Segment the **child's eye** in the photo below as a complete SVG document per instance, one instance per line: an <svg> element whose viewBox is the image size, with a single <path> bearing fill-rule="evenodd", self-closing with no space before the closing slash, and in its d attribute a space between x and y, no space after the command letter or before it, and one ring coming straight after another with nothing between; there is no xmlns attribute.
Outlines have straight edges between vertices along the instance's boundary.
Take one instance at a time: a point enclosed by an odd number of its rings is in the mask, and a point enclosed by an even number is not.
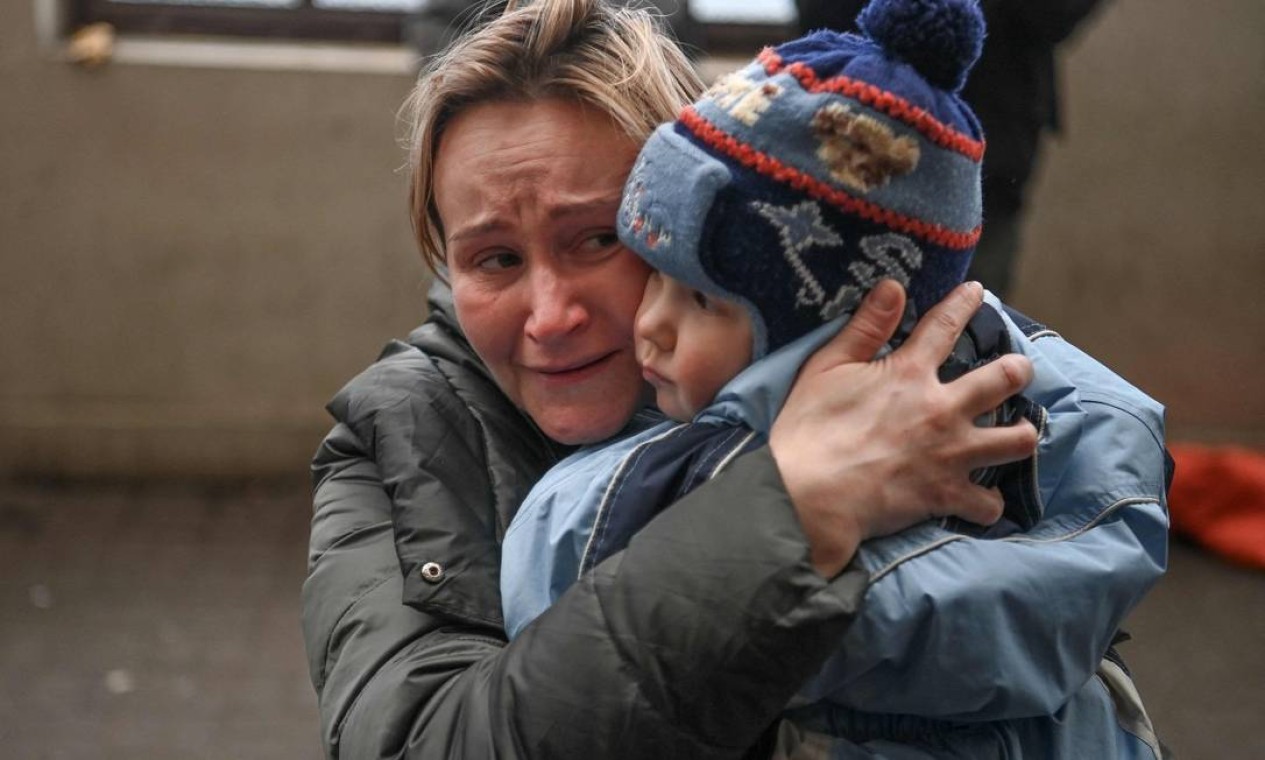
<svg viewBox="0 0 1265 760"><path fill-rule="evenodd" d="M707 295L700 291L694 290L692 292L692 296L697 306L706 311L712 310L713 304L711 300Z"/></svg>

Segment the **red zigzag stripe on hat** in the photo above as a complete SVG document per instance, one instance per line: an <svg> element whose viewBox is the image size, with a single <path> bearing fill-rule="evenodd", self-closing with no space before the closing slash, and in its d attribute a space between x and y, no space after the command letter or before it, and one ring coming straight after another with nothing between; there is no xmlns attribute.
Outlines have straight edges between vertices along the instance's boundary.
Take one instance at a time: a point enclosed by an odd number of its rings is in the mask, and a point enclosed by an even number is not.
<svg viewBox="0 0 1265 760"><path fill-rule="evenodd" d="M850 213L944 247L960 250L977 245L982 227L977 227L969 232L958 232L936 224L930 223L883 208L873 203L856 198L779 161L737 140L706 120L691 106L685 106L679 117L680 122L709 146L755 171Z"/></svg>
<svg viewBox="0 0 1265 760"><path fill-rule="evenodd" d="M978 163L984 155L985 143L973 139L938 120L928 112L891 93L867 83L840 76L820 80L811 68L798 61L787 66L773 48L764 48L757 57L768 75L772 76L784 70L796 78L805 90L814 93L831 92L851 98L883 112L917 130L935 144L963 155Z"/></svg>

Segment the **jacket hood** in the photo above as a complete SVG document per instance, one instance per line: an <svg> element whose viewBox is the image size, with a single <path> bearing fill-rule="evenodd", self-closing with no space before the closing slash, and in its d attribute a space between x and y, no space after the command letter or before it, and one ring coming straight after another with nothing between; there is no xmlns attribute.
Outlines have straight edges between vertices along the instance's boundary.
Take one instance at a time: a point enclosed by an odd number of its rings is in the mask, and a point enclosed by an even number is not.
<svg viewBox="0 0 1265 760"><path fill-rule="evenodd" d="M428 317L422 325L414 329L408 336L407 343L429 355L452 361L494 382L494 378L469 343L458 321L450 286L439 277L434 277L427 294Z"/></svg>
<svg viewBox="0 0 1265 760"><path fill-rule="evenodd" d="M836 317L754 362L723 386L712 403L696 416L696 421L719 421L744 425L767 437L773 422L784 403L791 387L801 367L808 358L838 333L851 317L851 313ZM876 358L886 355L898 345L912 330L918 318L910 301L892 342L881 348Z"/></svg>
<svg viewBox="0 0 1265 760"><path fill-rule="evenodd" d="M728 382L718 393L714 401L694 419L699 422L724 422L744 425L767 437L772 424L783 404L802 364L818 349L838 332L847 317L837 317L753 363Z"/></svg>
<svg viewBox="0 0 1265 760"><path fill-rule="evenodd" d="M451 288L441 277L433 277L432 281L427 294L427 304L431 320L441 325L452 334L465 342L464 334L459 325L456 314ZM409 338L412 343L412 336L422 329L418 328Z"/></svg>

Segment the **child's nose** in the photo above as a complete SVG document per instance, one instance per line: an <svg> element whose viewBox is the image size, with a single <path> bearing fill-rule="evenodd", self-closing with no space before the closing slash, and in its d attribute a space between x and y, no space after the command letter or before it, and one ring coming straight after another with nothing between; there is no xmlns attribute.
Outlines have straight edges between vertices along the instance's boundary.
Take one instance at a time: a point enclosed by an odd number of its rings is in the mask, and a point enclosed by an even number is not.
<svg viewBox="0 0 1265 760"><path fill-rule="evenodd" d="M661 351L667 352L673 350L675 343L675 332L671 321L660 299L647 293L637 314L634 330L636 338L650 343Z"/></svg>

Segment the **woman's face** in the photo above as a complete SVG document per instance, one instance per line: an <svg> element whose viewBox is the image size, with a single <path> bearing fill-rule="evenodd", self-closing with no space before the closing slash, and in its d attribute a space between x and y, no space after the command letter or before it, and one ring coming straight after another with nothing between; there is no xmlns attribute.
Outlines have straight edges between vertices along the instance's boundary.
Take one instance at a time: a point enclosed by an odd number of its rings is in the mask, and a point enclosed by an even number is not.
<svg viewBox="0 0 1265 760"><path fill-rule="evenodd" d="M645 390L633 349L633 323L648 272L646 264L619 243L614 226L623 186L639 148L602 114L567 101L550 99L525 102L491 102L472 106L451 119L438 146L434 171L434 195L445 238L446 256L458 319L470 342L507 395L553 439L570 444L597 442L618 432L636 408Z"/></svg>

